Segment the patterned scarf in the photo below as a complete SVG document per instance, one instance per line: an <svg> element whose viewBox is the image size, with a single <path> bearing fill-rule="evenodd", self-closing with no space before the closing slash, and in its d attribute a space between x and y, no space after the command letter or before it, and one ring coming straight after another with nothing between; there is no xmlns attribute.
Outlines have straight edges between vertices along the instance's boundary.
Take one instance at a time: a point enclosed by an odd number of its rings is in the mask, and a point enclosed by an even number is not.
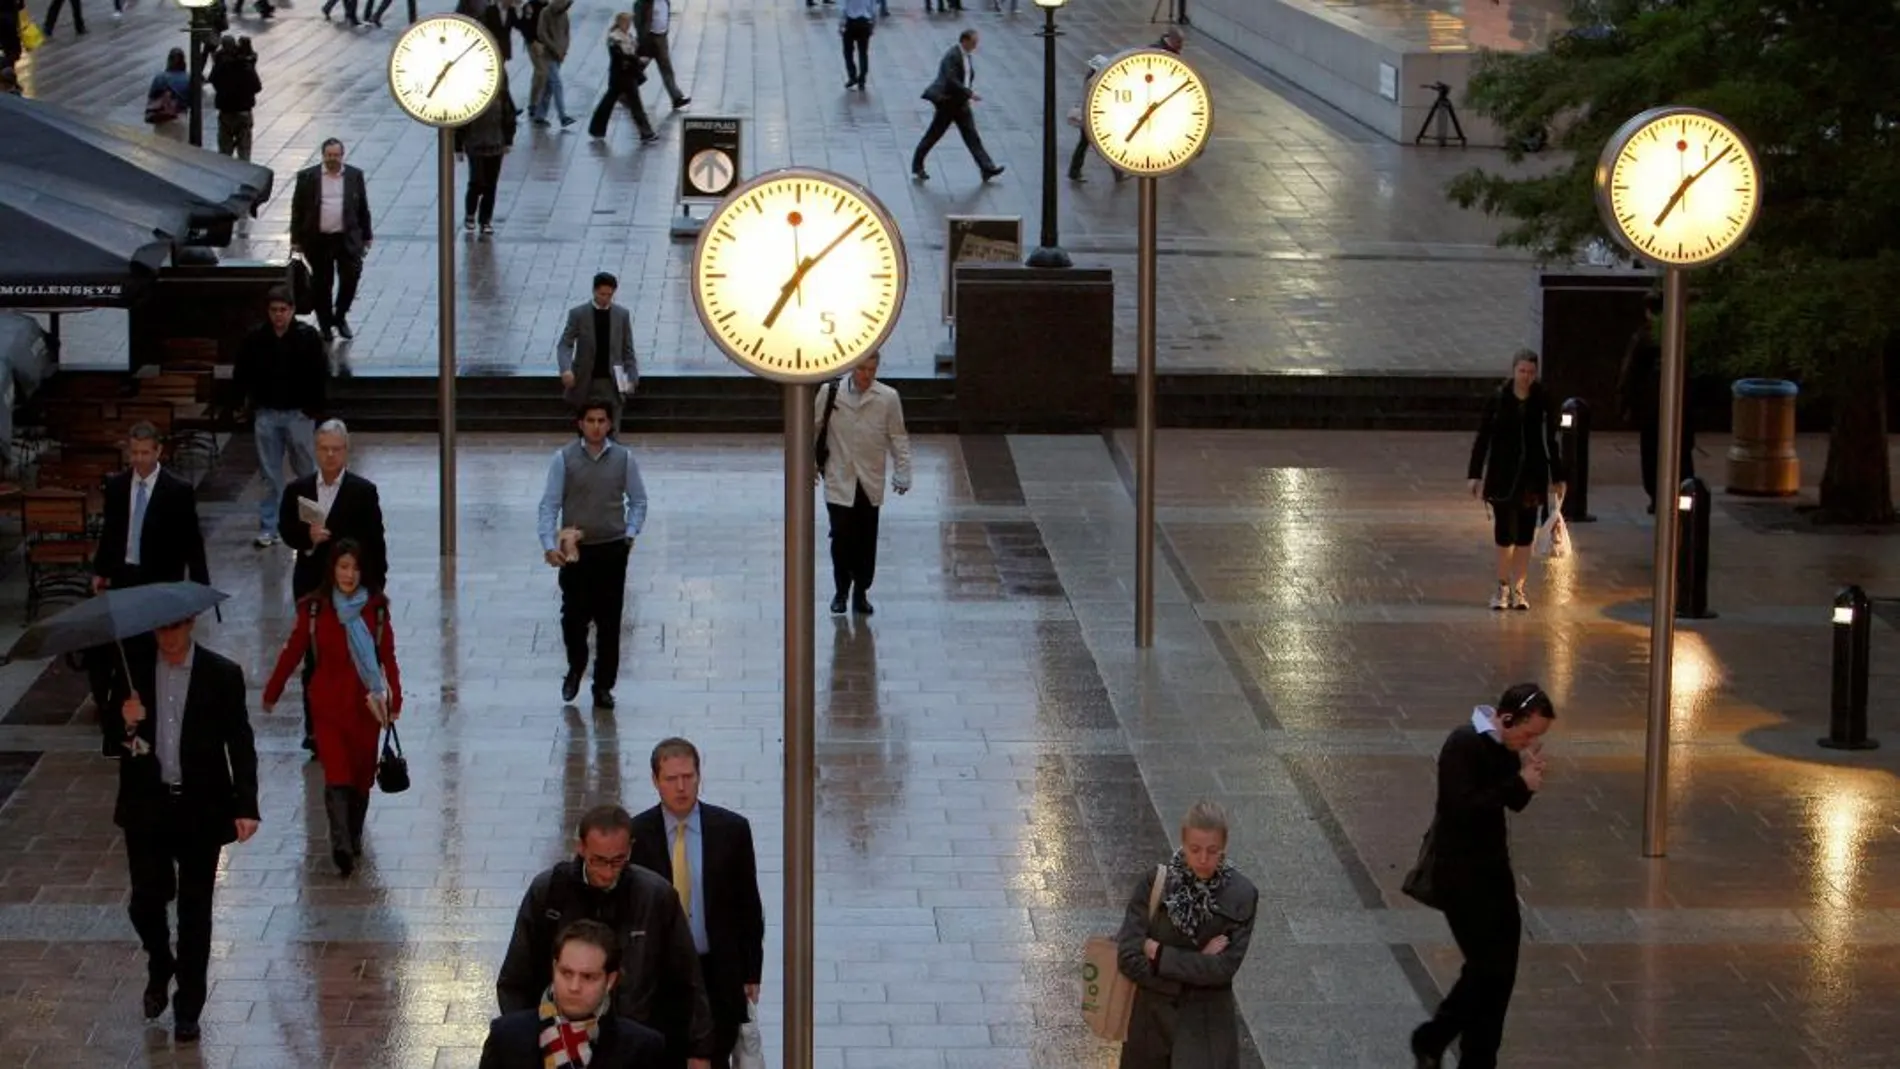
<svg viewBox="0 0 1900 1069"><path fill-rule="evenodd" d="M1168 863L1170 891L1166 894L1163 905L1173 926L1191 939L1196 938L1198 929L1211 915L1216 897L1233 869L1224 857L1211 878L1202 881L1186 863L1184 852L1178 849Z"/></svg>
<svg viewBox="0 0 1900 1069"><path fill-rule="evenodd" d="M570 1066L582 1069L592 1063L593 1047L599 1036L600 1009L593 1017L582 1020L570 1020L563 1017L556 1006L551 987L544 992L540 1005L540 1037L544 1069L559 1069Z"/></svg>

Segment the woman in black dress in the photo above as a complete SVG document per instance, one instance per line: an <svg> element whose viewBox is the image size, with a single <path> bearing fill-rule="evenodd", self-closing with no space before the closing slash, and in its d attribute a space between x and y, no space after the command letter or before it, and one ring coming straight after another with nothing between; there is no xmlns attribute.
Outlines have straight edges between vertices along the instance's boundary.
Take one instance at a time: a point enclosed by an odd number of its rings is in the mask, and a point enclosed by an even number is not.
<svg viewBox="0 0 1900 1069"><path fill-rule="evenodd" d="M1531 546L1538 527L1538 512L1549 504L1552 493L1561 496L1565 488L1565 476L1557 438L1557 410L1537 377L1539 357L1533 351L1521 350L1513 358L1512 375L1486 403L1468 465L1469 490L1474 497L1482 496L1492 515L1497 552L1496 567L1497 586L1489 605L1494 610L1530 608L1525 592Z"/></svg>

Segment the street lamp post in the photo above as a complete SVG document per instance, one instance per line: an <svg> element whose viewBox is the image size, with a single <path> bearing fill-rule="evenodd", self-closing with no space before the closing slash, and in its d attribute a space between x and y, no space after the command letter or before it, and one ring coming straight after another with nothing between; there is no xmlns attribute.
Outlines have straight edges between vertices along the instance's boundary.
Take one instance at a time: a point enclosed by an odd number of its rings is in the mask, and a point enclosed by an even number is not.
<svg viewBox="0 0 1900 1069"><path fill-rule="evenodd" d="M204 86L203 69L207 53L206 40L222 31L217 25L216 15L221 13L221 0L178 0L179 4L188 11L190 19L188 30L189 99L188 104L188 142L195 147L203 147L203 110L202 99Z"/></svg>
<svg viewBox="0 0 1900 1069"><path fill-rule="evenodd" d="M1057 213L1056 40L1060 35L1056 25L1055 13L1067 0L1034 0L1044 10L1045 24L1039 35L1044 41L1043 143L1041 227L1039 245L1027 258L1027 266L1039 268L1067 268L1073 265L1069 255L1059 246Z"/></svg>

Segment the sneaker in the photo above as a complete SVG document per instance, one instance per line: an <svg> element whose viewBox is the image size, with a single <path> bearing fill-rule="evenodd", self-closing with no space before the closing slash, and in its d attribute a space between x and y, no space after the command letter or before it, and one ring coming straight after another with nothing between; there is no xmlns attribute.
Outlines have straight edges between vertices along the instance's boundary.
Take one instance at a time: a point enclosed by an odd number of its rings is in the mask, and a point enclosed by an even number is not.
<svg viewBox="0 0 1900 1069"><path fill-rule="evenodd" d="M1495 592L1490 600L1489 605L1492 610L1503 610L1510 607L1510 586L1506 583L1501 582L1497 584Z"/></svg>
<svg viewBox="0 0 1900 1069"><path fill-rule="evenodd" d="M1530 606L1526 597L1523 583L1519 582L1510 588L1509 597L1509 609L1520 611L1528 610Z"/></svg>
<svg viewBox="0 0 1900 1069"><path fill-rule="evenodd" d="M495 229L492 224L482 224L480 228L481 235L485 237L493 236Z"/></svg>
<svg viewBox="0 0 1900 1069"><path fill-rule="evenodd" d="M569 116L564 116L560 118L560 126L564 129L572 126L578 121L575 117Z"/></svg>
<svg viewBox="0 0 1900 1069"><path fill-rule="evenodd" d="M254 546L257 548L268 548L276 544L278 540L277 536L273 533L260 533L254 540Z"/></svg>
<svg viewBox="0 0 1900 1069"><path fill-rule="evenodd" d="M474 232L476 225L475 219L471 216L465 218L462 225L464 232Z"/></svg>
<svg viewBox="0 0 1900 1069"><path fill-rule="evenodd" d="M672 102L672 107L677 110L687 107L691 102L691 96L682 96Z"/></svg>

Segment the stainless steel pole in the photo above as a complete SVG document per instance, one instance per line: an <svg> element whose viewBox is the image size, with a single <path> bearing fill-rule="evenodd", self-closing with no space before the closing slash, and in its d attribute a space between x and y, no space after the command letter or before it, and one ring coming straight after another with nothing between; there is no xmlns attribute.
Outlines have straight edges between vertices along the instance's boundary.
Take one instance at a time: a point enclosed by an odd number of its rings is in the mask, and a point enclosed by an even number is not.
<svg viewBox="0 0 1900 1069"><path fill-rule="evenodd" d="M443 127L439 130L438 201L438 284L440 493L440 553L443 558L453 558L457 552L456 437L455 255L454 206L455 164L453 130Z"/></svg>
<svg viewBox="0 0 1900 1069"><path fill-rule="evenodd" d="M1154 628L1155 456L1157 209L1157 178L1139 177L1138 331L1136 421L1136 589L1135 630L1137 647L1145 649L1153 646Z"/></svg>
<svg viewBox="0 0 1900 1069"><path fill-rule="evenodd" d="M813 947L815 758L813 598L814 539L814 387L788 384L784 387L785 466L784 647L784 984L784 1069L813 1069Z"/></svg>
<svg viewBox="0 0 1900 1069"><path fill-rule="evenodd" d="M1654 538L1652 623L1645 763L1643 856L1662 857L1667 849L1669 751L1671 720L1673 635L1676 588L1675 557L1680 524L1678 502L1681 466L1681 437L1685 349L1686 292L1683 271L1669 267L1663 272L1664 296L1662 354L1659 389L1658 467Z"/></svg>

